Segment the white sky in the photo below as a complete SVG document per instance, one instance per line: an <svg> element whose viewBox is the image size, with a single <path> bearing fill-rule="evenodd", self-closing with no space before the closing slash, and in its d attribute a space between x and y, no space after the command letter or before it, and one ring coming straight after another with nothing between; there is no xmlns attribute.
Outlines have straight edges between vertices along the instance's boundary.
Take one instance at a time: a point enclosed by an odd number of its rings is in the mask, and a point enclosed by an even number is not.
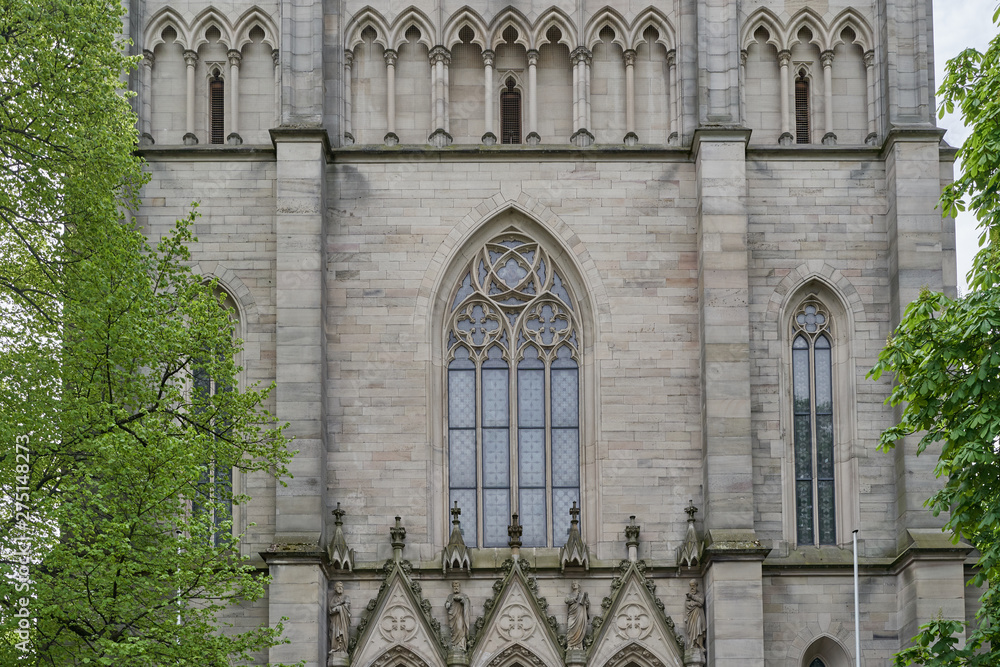
<svg viewBox="0 0 1000 667"><path fill-rule="evenodd" d="M996 32L991 18L999 0L934 0L935 85L940 85L946 61L968 47L973 47L982 51ZM975 217L966 211L956 221L958 280L960 290L966 290L965 276L971 266L971 260L977 249L978 238ZM957 147L961 145L968 133L958 115L954 114L938 120L938 125L948 131L944 139L950 144ZM956 175L959 167L956 163Z"/></svg>

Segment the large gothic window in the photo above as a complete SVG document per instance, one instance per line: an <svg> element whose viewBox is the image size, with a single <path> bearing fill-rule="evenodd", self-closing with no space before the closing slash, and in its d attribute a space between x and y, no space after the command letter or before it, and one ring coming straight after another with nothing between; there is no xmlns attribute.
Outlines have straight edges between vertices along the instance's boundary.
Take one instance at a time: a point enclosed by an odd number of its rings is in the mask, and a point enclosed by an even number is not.
<svg viewBox="0 0 1000 667"><path fill-rule="evenodd" d="M836 544L835 512L833 395L832 368L831 322L827 311L819 301L811 298L803 302L792 319L792 360L794 455L797 542L801 545Z"/></svg>
<svg viewBox="0 0 1000 667"><path fill-rule="evenodd" d="M447 376L449 504L460 506L466 543L491 547L506 545L511 513L518 512L525 546L561 545L568 531L571 505L580 501L579 330L575 303L555 264L539 244L518 233L510 231L492 239L477 251L453 293L447 326Z"/></svg>

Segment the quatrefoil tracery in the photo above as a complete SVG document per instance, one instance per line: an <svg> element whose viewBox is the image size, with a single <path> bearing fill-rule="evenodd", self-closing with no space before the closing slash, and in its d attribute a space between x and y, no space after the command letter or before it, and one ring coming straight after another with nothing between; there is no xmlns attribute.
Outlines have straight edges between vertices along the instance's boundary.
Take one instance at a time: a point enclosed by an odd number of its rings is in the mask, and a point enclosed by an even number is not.
<svg viewBox="0 0 1000 667"><path fill-rule="evenodd" d="M830 318L827 310L820 301L810 298L803 302L792 319L792 327L796 333L804 334L813 340L819 335L829 330L830 326Z"/></svg>

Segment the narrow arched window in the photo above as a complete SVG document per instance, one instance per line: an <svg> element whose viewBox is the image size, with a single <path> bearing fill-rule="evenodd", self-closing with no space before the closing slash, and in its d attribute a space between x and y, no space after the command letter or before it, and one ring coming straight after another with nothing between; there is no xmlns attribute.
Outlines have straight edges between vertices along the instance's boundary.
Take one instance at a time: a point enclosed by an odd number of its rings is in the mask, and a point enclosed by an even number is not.
<svg viewBox="0 0 1000 667"><path fill-rule="evenodd" d="M220 78L220 74L217 70L209 82L209 132L211 144L224 144L224 120L225 110L224 81Z"/></svg>
<svg viewBox="0 0 1000 667"><path fill-rule="evenodd" d="M211 512L214 527L213 542L217 545L222 544L223 525L232 520L232 494L233 480L231 467L218 465L213 459L204 465L196 496L192 504L193 512ZM193 386L197 404L199 394L208 397L231 390L230 386L216 381L203 365L195 365L193 372ZM218 433L225 433L227 424L213 424L213 430Z"/></svg>
<svg viewBox="0 0 1000 667"><path fill-rule="evenodd" d="M501 144L521 144L521 93L517 89L513 77L509 77L506 81L506 89L500 94Z"/></svg>
<svg viewBox="0 0 1000 667"><path fill-rule="evenodd" d="M805 71L801 71L796 79L794 92L795 96L795 113L796 143L801 144L806 144L810 143L810 135L809 82L805 75Z"/></svg>
<svg viewBox="0 0 1000 667"><path fill-rule="evenodd" d="M447 329L447 375L449 504L461 507L466 543L491 547L505 546L512 512L518 512L524 546L554 546L564 543L569 527L571 505L580 503L579 334L575 304L559 270L541 245L517 232L508 232L492 239L478 250L453 293Z"/></svg>
<svg viewBox="0 0 1000 667"><path fill-rule="evenodd" d="M792 320L793 336L792 346L793 424L797 540L799 545L836 544L834 468L832 356L830 318L822 304L814 299L806 299Z"/></svg>

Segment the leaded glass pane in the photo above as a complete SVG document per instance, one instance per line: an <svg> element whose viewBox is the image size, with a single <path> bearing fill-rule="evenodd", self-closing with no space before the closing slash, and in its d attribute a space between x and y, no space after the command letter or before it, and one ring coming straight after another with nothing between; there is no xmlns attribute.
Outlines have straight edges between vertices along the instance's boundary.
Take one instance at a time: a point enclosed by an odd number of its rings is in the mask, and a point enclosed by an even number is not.
<svg viewBox="0 0 1000 667"><path fill-rule="evenodd" d="M819 341L825 341L824 336L817 340L815 352L816 394L816 414L828 414L832 412L831 352L829 348L824 349L819 346Z"/></svg>
<svg viewBox="0 0 1000 667"><path fill-rule="evenodd" d="M574 502L580 507L579 488L553 488L553 545L558 546L564 544L569 530L571 518L569 512Z"/></svg>
<svg viewBox="0 0 1000 667"><path fill-rule="evenodd" d="M579 486L579 429L552 429L552 486Z"/></svg>
<svg viewBox="0 0 1000 667"><path fill-rule="evenodd" d="M476 488L476 437L475 430L449 430L449 483L451 488Z"/></svg>
<svg viewBox="0 0 1000 667"><path fill-rule="evenodd" d="M560 276L553 271L553 282L551 290L554 294L568 306L572 309L573 305L572 302L566 289L563 284Z"/></svg>
<svg viewBox="0 0 1000 667"><path fill-rule="evenodd" d="M449 386L449 428L475 428L476 424L475 415L475 371L455 370L450 370L448 374Z"/></svg>
<svg viewBox="0 0 1000 667"><path fill-rule="evenodd" d="M817 415L816 422L816 453L817 475L818 479L833 479L834 473L834 459L832 419L832 415Z"/></svg>
<svg viewBox="0 0 1000 667"><path fill-rule="evenodd" d="M546 494L545 489L528 489L522 488L519 493L519 519L523 529L522 537L523 545L529 547L546 546Z"/></svg>
<svg viewBox="0 0 1000 667"><path fill-rule="evenodd" d="M545 433L543 429L520 429L519 434L519 441L518 462L519 472L518 483L522 488L533 487L545 488Z"/></svg>
<svg viewBox="0 0 1000 667"><path fill-rule="evenodd" d="M793 407L795 414L809 413L810 409L810 382L809 349L794 349L792 354L793 370L793 395L794 403ZM795 342L804 341L803 337L798 337Z"/></svg>
<svg viewBox="0 0 1000 667"><path fill-rule="evenodd" d="M552 427L578 427L578 371L574 369L562 369L552 368L551 373L551 391Z"/></svg>
<svg viewBox="0 0 1000 667"><path fill-rule="evenodd" d="M507 427L509 417L509 396L508 385L509 373L506 362L500 356L500 349L495 346L490 349L488 360L485 364L482 372L483 394L482 398L483 406L483 428L498 427Z"/></svg>
<svg viewBox="0 0 1000 667"><path fill-rule="evenodd" d="M462 511L461 518L461 528L464 540L467 546L471 547L478 545L477 532L477 517L476 490L474 489L452 489L450 494L449 507L454 507L455 503L458 502L458 506Z"/></svg>
<svg viewBox="0 0 1000 667"><path fill-rule="evenodd" d="M511 517L509 500L510 496L510 489L483 489L484 536L484 547L500 547L507 545L507 528Z"/></svg>
<svg viewBox="0 0 1000 667"><path fill-rule="evenodd" d="M819 540L820 544L836 544L835 523L835 511L834 482L830 480L828 481L820 481L817 483L818 489L818 518Z"/></svg>
<svg viewBox="0 0 1000 667"><path fill-rule="evenodd" d="M814 543L813 529L813 491L811 481L796 481L796 506L797 540L799 544L808 544L810 545Z"/></svg>
<svg viewBox="0 0 1000 667"><path fill-rule="evenodd" d="M794 440L795 462L795 473L797 479L812 479L812 439L810 417L806 415L799 415L794 418Z"/></svg>
<svg viewBox="0 0 1000 667"><path fill-rule="evenodd" d="M518 425L523 428L528 427L540 428L545 426L544 419L544 370L519 370L518 377Z"/></svg>
<svg viewBox="0 0 1000 667"><path fill-rule="evenodd" d="M509 486L510 448L508 429L483 429L483 479L484 487L495 488Z"/></svg>
<svg viewBox="0 0 1000 667"><path fill-rule="evenodd" d="M473 293L473 288L471 282L471 273L466 273L466 274L456 295L452 307L454 311L463 300Z"/></svg>

